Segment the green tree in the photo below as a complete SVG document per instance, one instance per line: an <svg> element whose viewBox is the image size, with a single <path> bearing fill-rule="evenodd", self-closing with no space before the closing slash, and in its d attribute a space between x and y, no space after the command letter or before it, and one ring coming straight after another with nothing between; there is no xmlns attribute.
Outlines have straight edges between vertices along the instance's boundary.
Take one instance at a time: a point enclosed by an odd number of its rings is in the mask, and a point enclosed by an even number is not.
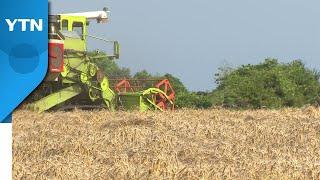
<svg viewBox="0 0 320 180"><path fill-rule="evenodd" d="M218 88L213 93L212 98L215 105L223 105L228 107L259 108L267 107L271 108L288 107L299 107L308 104L316 103L318 100L320 90L319 85L319 77L318 73L307 68L305 66L300 60L296 60L289 63L280 63L275 59L266 59L264 62L257 65L244 65L227 73L222 70L221 73L216 74L216 83L218 84Z"/></svg>
<svg viewBox="0 0 320 180"><path fill-rule="evenodd" d="M176 98L175 102L177 107L180 108L199 108L203 109L208 108L212 106L212 103L210 99L210 94L205 92L189 92L187 88L185 86L181 81L180 79L170 74L165 74L164 77L168 79L172 85L176 93Z"/></svg>
<svg viewBox="0 0 320 180"><path fill-rule="evenodd" d="M131 73L129 68L127 68L119 67L119 66L113 59L109 59L104 52L100 52L98 56L95 52L91 52L90 54L94 56L96 56L95 61L98 65L104 72L109 78L116 77L125 78L129 78L131 77Z"/></svg>
<svg viewBox="0 0 320 180"><path fill-rule="evenodd" d="M145 70L141 70L143 71L140 71L136 73L135 74L133 77L135 79L145 80L146 79L150 79L154 78L154 76L150 74L150 73Z"/></svg>
<svg viewBox="0 0 320 180"><path fill-rule="evenodd" d="M180 108L189 108L202 109L206 109L212 107L212 102L211 102L209 94L205 94L193 92L186 92L182 93L178 93L176 96L176 100L175 102L177 107Z"/></svg>
<svg viewBox="0 0 320 180"><path fill-rule="evenodd" d="M154 82L151 80L155 78L154 76L145 70L143 70L138 72L133 76L133 78L138 81L134 81L134 82L136 86L141 86L142 89L140 90L152 87L154 87Z"/></svg>
<svg viewBox="0 0 320 180"><path fill-rule="evenodd" d="M185 86L181 81L180 79L176 77L171 74L168 73L164 75L164 78L168 79L172 85L177 94L180 94L188 92L187 88Z"/></svg>

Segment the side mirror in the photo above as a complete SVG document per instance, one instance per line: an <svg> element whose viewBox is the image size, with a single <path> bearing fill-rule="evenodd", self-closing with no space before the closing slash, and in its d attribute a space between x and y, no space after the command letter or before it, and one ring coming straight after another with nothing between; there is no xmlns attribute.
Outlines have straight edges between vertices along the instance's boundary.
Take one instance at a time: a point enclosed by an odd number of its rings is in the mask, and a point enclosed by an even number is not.
<svg viewBox="0 0 320 180"><path fill-rule="evenodd" d="M117 59L119 59L120 55L120 46L118 41L114 41L114 57Z"/></svg>

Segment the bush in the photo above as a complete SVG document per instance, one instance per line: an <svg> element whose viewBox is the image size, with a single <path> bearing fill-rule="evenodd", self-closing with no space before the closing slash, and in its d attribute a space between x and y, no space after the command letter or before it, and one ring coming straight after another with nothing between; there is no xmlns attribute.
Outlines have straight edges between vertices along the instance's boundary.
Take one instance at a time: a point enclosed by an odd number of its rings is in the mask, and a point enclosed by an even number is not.
<svg viewBox="0 0 320 180"><path fill-rule="evenodd" d="M178 109L179 108L199 108L204 109L208 108L212 106L212 103L209 97L209 94L205 92L200 92L196 93L192 92L189 92L182 82L181 82L179 78L172 76L174 75L169 74L165 74L164 77L168 79L172 85L175 91L176 95L175 103Z"/></svg>
<svg viewBox="0 0 320 180"><path fill-rule="evenodd" d="M266 107L270 108L289 107L300 107L307 104L313 104L318 101L320 89L319 86L319 74L315 71L306 68L302 62L298 60L286 64L280 63L275 59L266 59L264 62L257 65L244 65L234 70L230 71L231 70L226 71L222 70L221 73L216 74L216 83L218 84L218 88L213 93L212 100L215 105L223 105L229 107L254 108L261 108Z"/></svg>
<svg viewBox="0 0 320 180"><path fill-rule="evenodd" d="M176 95L176 100L175 102L177 107L180 108L191 108L206 109L211 107L212 105L212 103L208 95L193 93L186 92L184 93L180 93Z"/></svg>

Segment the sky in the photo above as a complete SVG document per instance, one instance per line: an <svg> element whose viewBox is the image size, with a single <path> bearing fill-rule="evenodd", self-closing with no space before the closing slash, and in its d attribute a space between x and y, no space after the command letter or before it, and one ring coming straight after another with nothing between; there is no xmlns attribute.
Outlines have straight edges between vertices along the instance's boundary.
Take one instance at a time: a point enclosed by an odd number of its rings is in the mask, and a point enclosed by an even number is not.
<svg viewBox="0 0 320 180"><path fill-rule="evenodd" d="M261 62L266 58L276 58L283 62L299 59L306 63L308 67L320 70L320 31L320 8L320 0L259 0L151 0L137 0L133 1L115 0L51 0L51 9L53 14L60 13L91 11L100 10L107 6L110 11L110 24L90 24L89 34L109 39L118 40L121 44L121 57L117 62L120 66L130 68L133 73L144 69L154 74L170 73L181 79L188 89L192 91L209 91L215 88L214 74L218 72L218 68L227 65L235 67L244 64L255 64ZM93 41L89 41L90 49L108 50L104 43Z"/></svg>

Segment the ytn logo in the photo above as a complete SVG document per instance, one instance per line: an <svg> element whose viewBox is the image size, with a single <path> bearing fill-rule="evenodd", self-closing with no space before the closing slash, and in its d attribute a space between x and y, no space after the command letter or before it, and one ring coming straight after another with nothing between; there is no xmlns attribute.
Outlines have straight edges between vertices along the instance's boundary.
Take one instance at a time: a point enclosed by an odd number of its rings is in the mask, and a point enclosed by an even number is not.
<svg viewBox="0 0 320 180"><path fill-rule="evenodd" d="M28 30L32 32L35 31L42 31L43 29L43 19L36 20L34 19L14 19L13 21L9 19L5 19L6 22L9 27L9 30L10 32L15 31L15 28L17 24L21 24L21 31L24 32Z"/></svg>

